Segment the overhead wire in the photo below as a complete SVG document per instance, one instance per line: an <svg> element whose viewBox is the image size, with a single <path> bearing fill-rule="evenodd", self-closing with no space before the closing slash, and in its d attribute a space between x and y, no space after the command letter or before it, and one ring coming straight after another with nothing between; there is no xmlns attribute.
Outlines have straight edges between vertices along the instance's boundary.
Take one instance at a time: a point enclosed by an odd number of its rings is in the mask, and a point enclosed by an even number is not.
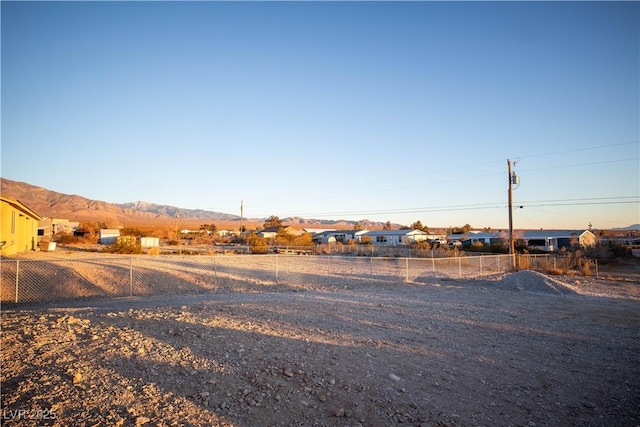
<svg viewBox="0 0 640 427"><path fill-rule="evenodd" d="M458 176L436 181L371 190L365 192L352 192L322 196L317 193L339 189L352 188L377 182L393 180L414 178L426 175L439 174L450 170L441 169L394 177L386 177L322 189L314 189L314 196L309 201L327 200L382 193L407 189L424 187L447 183L459 182L507 174L506 171L465 176ZM415 213L422 213L505 208L504 202L448 206L414 207L395 209L320 212L287 214L287 216L299 216L332 217L340 215L346 216ZM638 201L618 200L622 197L611 197L607 198L599 198L549 201L521 202L517 206L535 208L553 206L575 206L605 204L623 204L638 203ZM632 145L639 145L640 141L610 144L528 155L524 156L514 156L514 158L523 159L550 156ZM550 166L525 169L519 169L518 172L527 172L566 168L591 166L640 160L638 157L598 161ZM472 169L482 166L504 162L504 159L476 163L459 168L463 170ZM288 200L300 192L279 195L276 200ZM306 200L295 199L300 203ZM539 203L535 205L526 203Z"/></svg>
<svg viewBox="0 0 640 427"><path fill-rule="evenodd" d="M355 192L343 193L338 195L318 196L318 194L327 191L332 191L337 189L352 188L377 182L387 182L391 180L408 179L426 175L436 175L451 171L447 169L441 169L439 170L431 170L424 172L394 177L387 176L373 180L364 181L359 183L353 183L321 189L314 190L315 195L312 200L327 200L345 198L355 195L362 195L362 192ZM460 177L460 176L448 178L448 179L408 185L389 187L383 189L369 190L366 194L376 194L413 188L418 188L448 183L460 182L493 176L503 175L507 173L502 171L492 173ZM622 162L636 161L640 160L638 157L629 158L570 164L565 163L561 165L524 169L519 169L518 172L525 172L556 169L573 167L592 166ZM515 157L521 159L563 154L637 144L640 144L640 140L631 142L618 143L567 150ZM504 159L481 162L462 166L458 169L465 170L472 169L490 164L504 162ZM305 192L296 192L279 195L278 200L284 200L297 194L308 194Z"/></svg>
<svg viewBox="0 0 640 427"><path fill-rule="evenodd" d="M342 216L393 214L421 213L442 212L449 212L465 210L504 209L508 207L503 201L501 202L459 205L437 206L421 207L413 208L348 211L318 212L312 212L292 214L286 216L314 216L319 217L344 215ZM622 196L618 197L613 197L593 198L529 201L517 203L516 208L533 208L559 206L574 206L599 205L640 204L640 196Z"/></svg>

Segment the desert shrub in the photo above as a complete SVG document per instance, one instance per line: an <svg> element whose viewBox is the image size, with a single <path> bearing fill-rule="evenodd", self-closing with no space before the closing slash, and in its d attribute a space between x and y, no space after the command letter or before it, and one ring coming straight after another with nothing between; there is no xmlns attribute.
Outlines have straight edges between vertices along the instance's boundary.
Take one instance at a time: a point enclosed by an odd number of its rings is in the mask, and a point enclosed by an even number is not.
<svg viewBox="0 0 640 427"><path fill-rule="evenodd" d="M80 243L81 237L65 233L61 233L53 236L53 241L54 241L60 244L75 244Z"/></svg>
<svg viewBox="0 0 640 427"><path fill-rule="evenodd" d="M249 252L252 254L264 254L268 253L268 245L266 239L254 234L248 237Z"/></svg>
<svg viewBox="0 0 640 427"><path fill-rule="evenodd" d="M372 237L370 236L365 236L367 235L363 236L362 236L359 243L362 245L372 245L373 243Z"/></svg>
<svg viewBox="0 0 640 427"><path fill-rule="evenodd" d="M592 268L594 267L594 263L591 259L584 258L579 261L578 266L580 272L585 276L591 276L592 274Z"/></svg>
<svg viewBox="0 0 640 427"><path fill-rule="evenodd" d="M411 249L416 250L431 250L432 246L431 245L428 241L415 241L411 242Z"/></svg>
<svg viewBox="0 0 640 427"><path fill-rule="evenodd" d="M146 252L149 255L159 255L160 253L160 247L156 246L154 247L148 248Z"/></svg>
<svg viewBox="0 0 640 427"><path fill-rule="evenodd" d="M123 254L142 254L142 249L141 245L134 240L125 239L121 239L103 249L103 252Z"/></svg>
<svg viewBox="0 0 640 427"><path fill-rule="evenodd" d="M519 269L526 270L532 269L533 266L532 257L527 254L523 254L521 255L517 255L516 259L517 265L515 266Z"/></svg>
<svg viewBox="0 0 640 427"><path fill-rule="evenodd" d="M291 240L291 244L294 246L312 246L313 244L312 235L309 233L305 233L298 236L296 236Z"/></svg>
<svg viewBox="0 0 640 427"><path fill-rule="evenodd" d="M128 227L120 229L120 234L126 236L143 237L145 234L140 230L136 228Z"/></svg>
<svg viewBox="0 0 640 427"><path fill-rule="evenodd" d="M553 275L563 275L564 273L563 271L559 269L552 266L549 266L551 267L543 268L543 270L546 274Z"/></svg>

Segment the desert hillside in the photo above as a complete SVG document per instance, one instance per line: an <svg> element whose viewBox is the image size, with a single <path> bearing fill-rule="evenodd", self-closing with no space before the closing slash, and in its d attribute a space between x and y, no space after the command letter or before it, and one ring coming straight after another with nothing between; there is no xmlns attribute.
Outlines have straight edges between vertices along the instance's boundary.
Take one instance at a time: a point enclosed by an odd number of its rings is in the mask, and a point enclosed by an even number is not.
<svg viewBox="0 0 640 427"><path fill-rule="evenodd" d="M19 200L44 217L65 218L71 221L81 221L103 222L109 226L162 227L168 226L184 228L193 228L205 223L214 224L219 228L240 229L240 216L212 211L187 209L141 201L119 204L89 199L79 195L72 195L61 193L22 182L1 178L1 195ZM339 228L348 229L353 228L354 221L305 219L297 218L281 218L284 223L306 228ZM260 228L264 222L264 218L245 219L242 224L249 230ZM365 220L360 220L362 226L369 229L382 229L382 223Z"/></svg>

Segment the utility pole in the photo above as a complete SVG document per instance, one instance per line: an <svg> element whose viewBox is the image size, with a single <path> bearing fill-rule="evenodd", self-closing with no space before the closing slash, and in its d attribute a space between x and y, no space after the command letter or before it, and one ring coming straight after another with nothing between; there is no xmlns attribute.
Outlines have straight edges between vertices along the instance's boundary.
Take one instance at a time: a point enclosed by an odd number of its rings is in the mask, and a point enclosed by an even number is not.
<svg viewBox="0 0 640 427"><path fill-rule="evenodd" d="M509 222L509 254L512 255L512 267L516 268L515 255L514 235L513 230L513 197L512 193L514 184L519 185L519 178L512 170L512 165L511 160L507 159L508 169L508 200ZM515 161L514 164L515 167Z"/></svg>
<svg viewBox="0 0 640 427"><path fill-rule="evenodd" d="M244 231L243 224L243 202L241 199L240 212L240 231L241 235Z"/></svg>

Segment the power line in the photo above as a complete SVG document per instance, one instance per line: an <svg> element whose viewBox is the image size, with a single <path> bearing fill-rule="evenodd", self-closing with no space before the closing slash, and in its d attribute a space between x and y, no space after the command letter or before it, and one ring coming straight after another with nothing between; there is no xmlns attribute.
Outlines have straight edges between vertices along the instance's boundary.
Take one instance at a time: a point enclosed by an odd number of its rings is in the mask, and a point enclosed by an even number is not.
<svg viewBox="0 0 640 427"><path fill-rule="evenodd" d="M413 179L427 175L437 175L451 172L451 168L439 169L433 169L423 172L411 174L395 176L384 176L380 178L344 185L321 188L315 190L316 195L318 193L349 188L354 188L379 182L387 182L390 180ZM457 177L449 179L409 185L388 188L370 191L364 194L374 194L413 188L418 188L433 185L458 182L492 176L503 175L505 172L500 172L462 177ZM510 157L516 159L521 159L550 156L601 149L623 146L640 144L640 140L631 142L618 143L587 147L522 156L516 156ZM527 169L518 171L531 171L555 169L567 167L592 166L602 164L639 160L639 158L633 158L619 159L607 161L602 161L578 164L574 164ZM505 159L499 159L463 165L458 165L457 169L461 170L465 170L498 163L503 163ZM325 200L349 197L355 194L362 195L363 193L355 193L351 192L338 195L331 195L324 197L317 196L309 200ZM283 200L301 194L307 194L306 190L279 195L278 199Z"/></svg>
<svg viewBox="0 0 640 427"><path fill-rule="evenodd" d="M591 166L603 164L617 163L621 162L636 161L640 160L640 158L636 157L634 158L630 158L610 160L593 162L574 164L560 164L562 165L544 167L528 169L519 169L520 172L536 171L543 170L557 169L564 168L584 166Z"/></svg>
<svg viewBox="0 0 640 427"><path fill-rule="evenodd" d="M590 217L586 217L577 215L570 214L558 212L532 207L531 209L534 211L552 215L567 217L583 219L584 220L595 221L617 225L628 225L627 223L623 223L618 221L612 221L608 219ZM536 217L536 220L532 220L526 213L519 212L519 216L526 216L526 219L531 222L536 222L540 219Z"/></svg>
<svg viewBox="0 0 640 427"><path fill-rule="evenodd" d="M507 207L502 200L501 202L459 205L437 206L396 209L366 210L360 211L344 211L285 214L285 216L294 216L307 217L311 216L320 217L367 215L394 214L424 213L441 212L450 212L466 210L504 209ZM517 203L514 207L531 208L561 206L611 205L629 204L640 203L640 196L620 196L618 197L588 198L578 199L562 199L531 201Z"/></svg>
<svg viewBox="0 0 640 427"><path fill-rule="evenodd" d="M619 143L604 145L578 148L567 150L539 154L535 154L526 156L513 157L518 159L541 157L555 155L586 151L593 150L623 146L627 145L640 144L640 141L634 141L630 142Z"/></svg>

